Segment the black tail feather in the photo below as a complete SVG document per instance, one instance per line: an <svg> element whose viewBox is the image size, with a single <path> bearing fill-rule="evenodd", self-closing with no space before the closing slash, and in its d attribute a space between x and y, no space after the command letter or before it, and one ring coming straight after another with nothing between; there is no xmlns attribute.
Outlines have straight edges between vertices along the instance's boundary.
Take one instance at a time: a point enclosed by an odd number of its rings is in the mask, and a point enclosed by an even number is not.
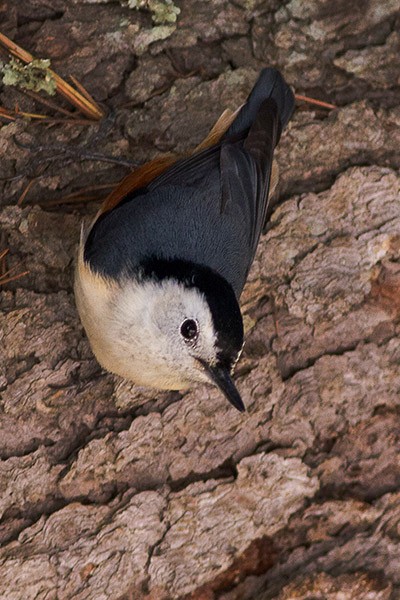
<svg viewBox="0 0 400 600"><path fill-rule="evenodd" d="M281 132L284 128L292 115L294 108L294 96L291 89L279 71L273 68L263 69L246 102L240 110L238 115L223 137L223 141L232 138L246 136L247 132L254 122L263 103L266 99L271 98L276 102L280 124L279 132L275 143L279 142Z"/></svg>

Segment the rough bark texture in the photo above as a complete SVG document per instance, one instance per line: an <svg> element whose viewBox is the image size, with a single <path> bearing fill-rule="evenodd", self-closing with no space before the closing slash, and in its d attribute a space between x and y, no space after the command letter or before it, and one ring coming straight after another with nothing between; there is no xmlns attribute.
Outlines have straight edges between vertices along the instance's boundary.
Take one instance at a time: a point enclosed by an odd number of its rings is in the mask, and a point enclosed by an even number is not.
<svg viewBox="0 0 400 600"><path fill-rule="evenodd" d="M1 290L0 409L0 597L9 600L95 599L288 600L397 600L400 596L400 175L400 92L398 0L356 2L248 0L176 1L181 10L176 24L153 25L150 13L129 9L124 3L89 0L26 0L20 3L6 0L0 8L3 31L35 55L49 58L60 75L75 74L96 98L113 110L113 117L100 126L44 126L20 121L0 127L1 177L36 176L23 207L15 206L28 178L2 181L1 248L10 247L9 268L20 263L30 274ZM17 140L36 145L63 144L143 161L162 151L187 149L199 142L222 109L242 103L261 67L268 64L280 67L298 92L334 102L337 110L298 109L277 151L281 174L276 203L242 299L248 334L236 378L249 412L240 415L213 389L201 386L185 394L148 391L100 371L77 318L72 291L73 264L82 216L95 213L96 204L56 207L51 200L85 185L119 179L127 170L66 157L43 171L42 157L53 158L58 149L28 151L15 145ZM35 105L10 88L2 88L0 104L10 106L16 99L30 109Z"/></svg>

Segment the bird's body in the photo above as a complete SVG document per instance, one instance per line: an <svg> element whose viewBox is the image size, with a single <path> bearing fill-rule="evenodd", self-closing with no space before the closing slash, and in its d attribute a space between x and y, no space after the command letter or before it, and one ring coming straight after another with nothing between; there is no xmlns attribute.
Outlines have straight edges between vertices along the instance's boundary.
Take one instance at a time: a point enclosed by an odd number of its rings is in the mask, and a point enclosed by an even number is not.
<svg viewBox="0 0 400 600"><path fill-rule="evenodd" d="M109 370L143 385L167 389L184 389L195 381L213 380L239 409L243 405L228 375L239 356L243 342L243 330L238 301L249 271L266 217L273 153L282 131L293 111L293 94L279 73L272 69L265 69L261 74L247 102L235 115L228 127L224 118L218 130L218 123L203 148L186 158L177 160L167 156L153 161L132 174L112 193L99 213L87 236L82 238L76 280L76 295L79 312L93 349L100 363Z"/></svg>

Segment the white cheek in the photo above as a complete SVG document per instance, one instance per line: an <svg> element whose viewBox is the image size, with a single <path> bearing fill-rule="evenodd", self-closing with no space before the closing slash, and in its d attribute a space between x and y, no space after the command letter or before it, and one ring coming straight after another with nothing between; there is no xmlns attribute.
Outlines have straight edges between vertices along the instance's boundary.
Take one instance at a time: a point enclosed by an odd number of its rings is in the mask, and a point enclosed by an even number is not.
<svg viewBox="0 0 400 600"><path fill-rule="evenodd" d="M201 358L211 364L216 360L215 336L210 311L203 297L195 290L188 290L169 282L162 285L151 283L144 285L129 281L125 287L119 288L107 303L98 328L100 338L96 354L100 363L109 370L142 385L165 389L185 389L195 382L209 381L207 377L197 359ZM186 344L180 333L180 327L185 318L194 318L199 324L199 336L196 344L192 346Z"/></svg>

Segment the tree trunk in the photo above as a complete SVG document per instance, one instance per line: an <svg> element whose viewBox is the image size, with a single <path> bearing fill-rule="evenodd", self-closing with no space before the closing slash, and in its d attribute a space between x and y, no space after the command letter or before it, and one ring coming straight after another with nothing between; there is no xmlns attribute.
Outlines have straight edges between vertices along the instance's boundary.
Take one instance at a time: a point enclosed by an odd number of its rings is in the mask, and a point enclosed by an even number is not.
<svg viewBox="0 0 400 600"><path fill-rule="evenodd" d="M154 23L150 13L113 2L25 0L21 5L7 0L0 9L5 33L36 56L52 59L52 68L62 76L74 74L97 99L115 111L100 127L57 123L51 127L19 120L0 127L1 178L24 174L35 179L21 207L16 204L28 181L27 177L3 182L0 249L9 248L7 267L30 273L1 287L0 410L0 597L8 600L101 599L284 600L316 598L331 600L394 600L400 597L400 202L399 198L400 92L398 1L345 4L321 0L309 3L239 0L235 2L179 2L178 22ZM94 215L99 203L62 204L59 199L80 187L116 181L127 172L123 167L72 159L71 146L143 161L160 152L195 147L224 108L234 108L244 101L262 65L278 66L298 92L337 104L334 110L300 104L277 151L281 177L271 217L242 298L247 340L235 376L248 411L240 415L211 387L197 387L186 393L161 393L139 388L102 371L93 357L76 312L72 291L73 265L82 219ZM16 100L29 112L52 112L9 87L3 87L1 105L13 108ZM28 151L16 145L16 140L53 148ZM62 162L52 160L62 144L70 145Z"/></svg>

